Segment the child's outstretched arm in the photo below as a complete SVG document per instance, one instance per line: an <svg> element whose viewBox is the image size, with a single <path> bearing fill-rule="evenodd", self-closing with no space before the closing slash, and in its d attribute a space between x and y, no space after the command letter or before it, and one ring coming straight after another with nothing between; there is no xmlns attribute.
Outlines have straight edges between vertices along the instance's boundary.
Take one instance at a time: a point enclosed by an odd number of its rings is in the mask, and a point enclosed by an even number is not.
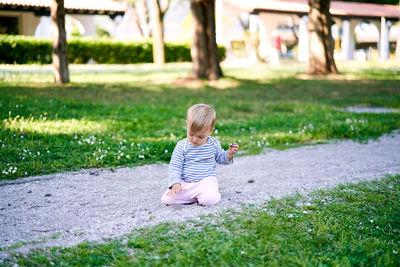
<svg viewBox="0 0 400 267"><path fill-rule="evenodd" d="M232 159L235 153L236 154L238 152L239 146L237 143L232 143L234 144L230 144L228 151L228 159L229 161L232 160Z"/></svg>

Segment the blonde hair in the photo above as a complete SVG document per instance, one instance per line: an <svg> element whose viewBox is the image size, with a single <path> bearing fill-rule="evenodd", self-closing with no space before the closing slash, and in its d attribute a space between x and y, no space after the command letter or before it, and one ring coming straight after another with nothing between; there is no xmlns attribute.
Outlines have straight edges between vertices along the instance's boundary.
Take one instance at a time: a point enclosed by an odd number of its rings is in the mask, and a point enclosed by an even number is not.
<svg viewBox="0 0 400 267"><path fill-rule="evenodd" d="M193 132L197 132L207 128L210 130L214 129L214 125L216 120L216 113L214 109L210 106L205 104L197 104L190 107L187 112L187 120L188 130L192 131Z"/></svg>

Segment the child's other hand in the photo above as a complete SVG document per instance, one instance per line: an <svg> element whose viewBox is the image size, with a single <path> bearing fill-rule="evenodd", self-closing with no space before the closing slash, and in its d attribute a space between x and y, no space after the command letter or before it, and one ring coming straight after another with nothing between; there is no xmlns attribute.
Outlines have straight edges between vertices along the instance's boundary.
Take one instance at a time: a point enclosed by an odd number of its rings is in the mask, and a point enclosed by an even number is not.
<svg viewBox="0 0 400 267"><path fill-rule="evenodd" d="M237 153L239 149L239 145L236 143L232 143L234 144L230 144L228 151L228 159L231 160L233 156L233 155Z"/></svg>
<svg viewBox="0 0 400 267"><path fill-rule="evenodd" d="M188 189L182 188L180 183L175 183L172 187L167 194L168 196L172 197L177 193L181 191L185 191Z"/></svg>

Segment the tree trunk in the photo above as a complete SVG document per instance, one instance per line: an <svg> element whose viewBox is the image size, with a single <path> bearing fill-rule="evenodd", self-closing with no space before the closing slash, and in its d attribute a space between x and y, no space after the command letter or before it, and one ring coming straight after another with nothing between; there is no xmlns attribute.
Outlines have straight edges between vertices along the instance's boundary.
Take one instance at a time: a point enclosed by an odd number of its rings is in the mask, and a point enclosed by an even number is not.
<svg viewBox="0 0 400 267"><path fill-rule="evenodd" d="M149 25L150 23L149 14L147 5L147 1L146 0L142 0L138 2L138 5L141 7L143 14L142 14L144 18L143 17L144 22L143 29L144 37L147 38L151 37L152 35Z"/></svg>
<svg viewBox="0 0 400 267"><path fill-rule="evenodd" d="M216 42L215 23L215 0L191 0L191 8L193 16L194 30L193 43L191 49L191 53L193 64L193 68L190 77L195 78L207 78L210 80L216 80L224 75L223 74L219 64L219 59L218 50Z"/></svg>
<svg viewBox="0 0 400 267"><path fill-rule="evenodd" d="M64 0L52 0L51 7L52 31L53 44L52 53L52 58L54 70L55 80L56 84L69 83L68 59L68 51L66 39L65 24L65 17Z"/></svg>
<svg viewBox="0 0 400 267"><path fill-rule="evenodd" d="M169 1L163 3L167 3L165 4L162 9L159 2L159 0L152 0L153 16L154 21L153 36L153 60L155 64L159 65L163 65L165 62L165 58L164 37L164 29L163 18L167 10L169 5Z"/></svg>
<svg viewBox="0 0 400 267"><path fill-rule="evenodd" d="M400 18L399 16L398 30L397 39L396 46L395 55L395 59L398 61L400 61ZM400 9L400 1L399 3L399 11Z"/></svg>
<svg viewBox="0 0 400 267"><path fill-rule="evenodd" d="M397 41L396 44L395 57L397 61L400 61L400 33L398 33ZM398 26L399 27L400 29L400 26Z"/></svg>
<svg viewBox="0 0 400 267"><path fill-rule="evenodd" d="M333 55L334 47L334 43L331 32L332 19L329 12L330 4L330 0L308 0L309 8L309 20L308 24L309 38L309 59L306 73L320 75L318 74L338 73L337 67L336 67Z"/></svg>
<svg viewBox="0 0 400 267"><path fill-rule="evenodd" d="M137 10L135 3L131 3L133 4L129 4L129 10L131 13L135 28L137 28L140 36L142 38L144 37L144 33L141 27L140 22L138 15Z"/></svg>

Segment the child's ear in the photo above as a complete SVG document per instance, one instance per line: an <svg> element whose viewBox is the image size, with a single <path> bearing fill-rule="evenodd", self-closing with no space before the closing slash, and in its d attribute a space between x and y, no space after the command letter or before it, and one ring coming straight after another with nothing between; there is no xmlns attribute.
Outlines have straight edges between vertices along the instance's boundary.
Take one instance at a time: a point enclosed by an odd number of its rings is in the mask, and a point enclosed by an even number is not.
<svg viewBox="0 0 400 267"><path fill-rule="evenodd" d="M213 127L210 132L210 136L212 134L215 129L215 127Z"/></svg>

